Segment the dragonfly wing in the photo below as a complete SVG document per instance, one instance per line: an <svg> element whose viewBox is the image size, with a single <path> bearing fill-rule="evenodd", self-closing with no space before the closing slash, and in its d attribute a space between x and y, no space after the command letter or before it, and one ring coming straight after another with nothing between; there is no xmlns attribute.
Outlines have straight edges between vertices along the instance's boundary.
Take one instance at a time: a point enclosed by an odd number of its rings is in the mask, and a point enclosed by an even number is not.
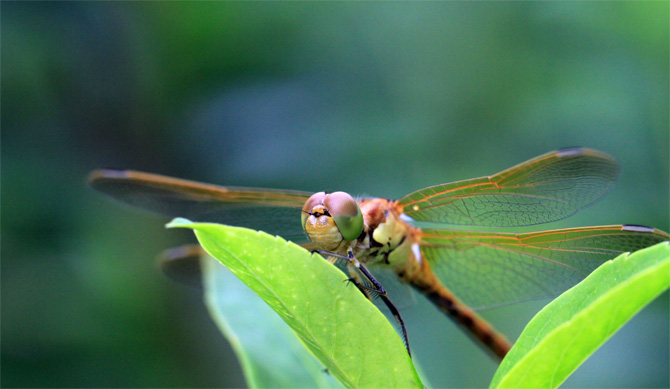
<svg viewBox="0 0 670 389"><path fill-rule="evenodd" d="M300 242L305 241L306 237L300 224L300 214L303 204L311 194L307 192L236 187L224 187L134 171L96 170L89 175L89 184L95 189L127 204L174 217L183 217L202 222L213 222L246 227L259 230L291 240Z"/></svg>
<svg viewBox="0 0 670 389"><path fill-rule="evenodd" d="M440 229L424 229L421 236L421 250L423 258L429 262L432 270L441 282L466 304L475 309L484 309L529 300L556 296L580 281L602 263L615 257L624 252L631 252L670 239L668 234L659 230L641 226L615 225L555 230L521 234L476 232Z"/></svg>
<svg viewBox="0 0 670 389"><path fill-rule="evenodd" d="M619 174L619 168L615 160L606 154L586 148L571 148L548 153L489 177L484 177L428 187L407 195L398 201L405 214L415 220L465 225L494 226L500 227L533 225L563 219L596 202L611 189Z"/></svg>

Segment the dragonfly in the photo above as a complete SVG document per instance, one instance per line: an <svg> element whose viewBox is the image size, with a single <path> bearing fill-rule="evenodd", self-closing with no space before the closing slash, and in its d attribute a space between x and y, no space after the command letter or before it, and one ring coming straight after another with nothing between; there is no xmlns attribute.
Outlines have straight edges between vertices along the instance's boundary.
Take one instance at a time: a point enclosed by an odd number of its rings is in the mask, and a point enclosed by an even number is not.
<svg viewBox="0 0 670 389"><path fill-rule="evenodd" d="M475 311L523 301L557 296L580 281L601 264L625 252L631 252L670 239L670 235L658 229L637 225L610 225L572 228L520 233L467 230L456 226L507 227L529 226L557 221L568 217L600 200L613 186L619 175L618 163L607 154L589 148L568 148L547 153L493 175L436 185L412 192L397 200L374 197L355 198L344 192L319 192L219 186L129 170L95 170L89 174L89 183L94 189L128 204L172 216L179 216L202 222L213 222L246 227L281 236L318 252L331 261L344 259L353 281L366 296L381 296L402 327L404 339L409 352L407 334L401 316L374 275L374 269L384 269L425 296L495 358L503 359L511 347L507 339Z"/></svg>

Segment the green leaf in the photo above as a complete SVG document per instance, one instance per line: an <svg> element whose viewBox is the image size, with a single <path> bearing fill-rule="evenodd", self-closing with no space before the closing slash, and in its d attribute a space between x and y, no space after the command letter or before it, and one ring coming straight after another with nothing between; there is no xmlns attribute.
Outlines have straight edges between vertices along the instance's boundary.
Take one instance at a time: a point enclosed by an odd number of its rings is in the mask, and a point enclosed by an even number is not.
<svg viewBox="0 0 670 389"><path fill-rule="evenodd" d="M167 226L193 229L202 247L211 255L220 261L270 306L288 324L308 350L318 359L339 382L348 387L423 387L401 340L390 324L377 308L354 287L346 283L347 276L320 256L311 254L302 248L281 238L247 229L208 223L194 223L184 219L176 219ZM282 354L273 357L283 358Z"/></svg>
<svg viewBox="0 0 670 389"><path fill-rule="evenodd" d="M566 292L550 303L531 320L508 355L502 362L491 383L490 388L507 387L540 388L557 387L600 346L631 318L652 300L670 287L670 244L663 242L654 246L629 254L623 254L612 261L606 262L579 284Z"/></svg>
<svg viewBox="0 0 670 389"><path fill-rule="evenodd" d="M202 265L206 304L216 324L229 342L237 355L249 387L256 388L312 388L339 387L337 381L324 371L324 367L306 349L287 325L269 306L219 262L204 253L200 261Z"/></svg>

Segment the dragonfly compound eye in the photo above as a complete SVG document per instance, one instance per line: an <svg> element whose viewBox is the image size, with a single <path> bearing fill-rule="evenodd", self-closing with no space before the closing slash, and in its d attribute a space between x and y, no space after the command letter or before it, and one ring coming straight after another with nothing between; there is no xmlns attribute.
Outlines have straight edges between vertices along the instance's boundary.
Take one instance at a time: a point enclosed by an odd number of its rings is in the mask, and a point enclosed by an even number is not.
<svg viewBox="0 0 670 389"><path fill-rule="evenodd" d="M323 205L326 196L325 192L318 192L309 197L303 206L301 215L301 222L304 230L307 219L314 208L319 205Z"/></svg>
<svg viewBox="0 0 670 389"><path fill-rule="evenodd" d="M344 239L350 241L356 240L363 230L363 217L357 203L352 196L344 192L334 192L325 196L324 203L325 207L333 219Z"/></svg>

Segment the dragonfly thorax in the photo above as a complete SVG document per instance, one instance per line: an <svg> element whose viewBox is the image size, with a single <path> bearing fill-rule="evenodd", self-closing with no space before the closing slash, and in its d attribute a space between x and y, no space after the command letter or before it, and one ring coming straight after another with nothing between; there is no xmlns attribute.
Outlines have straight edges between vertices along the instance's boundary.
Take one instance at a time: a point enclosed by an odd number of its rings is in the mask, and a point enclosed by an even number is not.
<svg viewBox="0 0 670 389"><path fill-rule="evenodd" d="M354 250L356 257L363 263L384 265L395 268L399 262L406 262L408 255L408 249L416 240L417 231L403 221L399 219L400 212L395 202L380 198L364 199L359 202L365 221L365 235L359 241Z"/></svg>

